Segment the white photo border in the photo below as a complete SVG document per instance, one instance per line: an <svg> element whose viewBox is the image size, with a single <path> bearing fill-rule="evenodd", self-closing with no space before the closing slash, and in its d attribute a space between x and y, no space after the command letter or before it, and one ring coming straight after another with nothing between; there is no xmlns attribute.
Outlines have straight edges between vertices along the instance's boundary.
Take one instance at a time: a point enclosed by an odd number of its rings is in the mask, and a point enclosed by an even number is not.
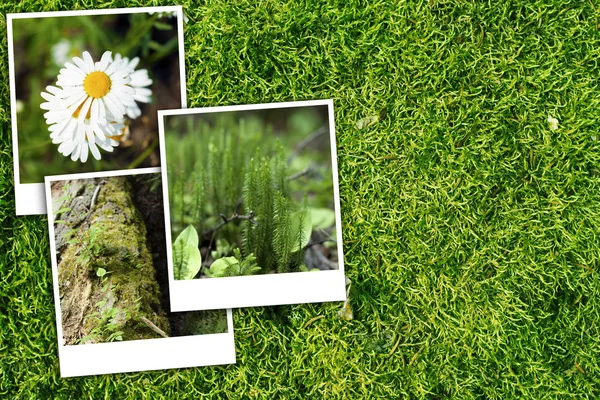
<svg viewBox="0 0 600 400"><path fill-rule="evenodd" d="M294 304L341 301L345 301L346 297L340 204L338 170L334 117L333 108L333 100L317 100L198 108L192 109L158 111L158 117L163 193L164 193L165 221L167 241L167 259L171 306L174 311L202 310ZM211 279L175 280L172 267L171 229L168 190L167 163L164 136L164 118L170 116L287 108L312 107L313 106L328 106L328 111L335 209L338 258L339 269L314 273L293 272L289 273L263 274L250 276L226 277Z"/></svg>
<svg viewBox="0 0 600 400"><path fill-rule="evenodd" d="M231 308L227 310L227 333L222 333L163 338L92 344L63 345L62 318L61 312L54 224L54 217L50 184L56 181L105 177L126 176L161 172L160 167L135 169L49 176L45 176L46 204L48 211L48 221L50 245L59 358L61 377L69 377L155 370L229 364L236 364L233 321Z"/></svg>
<svg viewBox="0 0 600 400"><path fill-rule="evenodd" d="M20 183L17 118L15 70L14 59L13 26L12 21L16 19L30 19L41 18L98 15L127 14L155 12L175 12L177 19L181 101L182 108L186 108L186 84L184 47L183 24L184 15L182 6L163 6L159 7L150 7L107 9L43 12L21 13L7 14L8 53L9 65L9 80L11 115L11 124L13 151L13 160L15 191L15 201L16 215L37 215L46 214L45 188L44 183Z"/></svg>

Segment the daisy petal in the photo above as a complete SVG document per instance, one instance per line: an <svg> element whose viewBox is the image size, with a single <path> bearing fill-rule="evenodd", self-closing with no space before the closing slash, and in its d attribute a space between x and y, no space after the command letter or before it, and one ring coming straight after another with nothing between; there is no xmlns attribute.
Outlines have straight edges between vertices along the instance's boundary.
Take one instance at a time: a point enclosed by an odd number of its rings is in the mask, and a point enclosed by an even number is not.
<svg viewBox="0 0 600 400"><path fill-rule="evenodd" d="M96 143L99 147L108 152L112 152L113 150L113 148L110 143L109 139L106 138L103 140L96 139Z"/></svg>
<svg viewBox="0 0 600 400"><path fill-rule="evenodd" d="M50 85L46 87L46 90L50 93L56 96L60 96L63 94L63 90L58 88Z"/></svg>
<svg viewBox="0 0 600 400"><path fill-rule="evenodd" d="M106 73L109 76L111 76L120 65L120 62L112 62L106 69L106 70L102 72Z"/></svg>
<svg viewBox="0 0 600 400"><path fill-rule="evenodd" d="M78 145L83 144L85 141L85 124L81 123L77 123L77 125L75 133L74 142Z"/></svg>
<svg viewBox="0 0 600 400"><path fill-rule="evenodd" d="M60 86L73 86L82 85L83 81L80 79L74 79L70 77L64 76L59 76L58 80L57 80L56 84Z"/></svg>
<svg viewBox="0 0 600 400"><path fill-rule="evenodd" d="M83 164L84 163L87 161L88 155L88 147L87 142L83 142L85 143L81 145L80 160Z"/></svg>
<svg viewBox="0 0 600 400"><path fill-rule="evenodd" d="M100 97L97 101L99 110L98 117L98 123L101 124L105 125L108 123L106 118L106 107L103 100Z"/></svg>
<svg viewBox="0 0 600 400"><path fill-rule="evenodd" d="M96 69L104 72L105 70L108 66L111 61L112 57L111 54L113 54L109 51L106 51L102 56L101 60L96 64Z"/></svg>
<svg viewBox="0 0 600 400"><path fill-rule="evenodd" d="M150 99L151 94L152 96L152 91L148 89L144 88L136 88L136 93L134 97L136 98L140 97L141 98L145 98Z"/></svg>
<svg viewBox="0 0 600 400"><path fill-rule="evenodd" d="M91 104L91 111L90 120L92 124L96 124L98 123L99 109L99 104L98 106L99 99L94 99Z"/></svg>
<svg viewBox="0 0 600 400"><path fill-rule="evenodd" d="M76 144L74 150L73 148L73 152L71 154L71 159L72 161L76 161L78 160L81 149L82 146L80 144Z"/></svg>
<svg viewBox="0 0 600 400"><path fill-rule="evenodd" d="M83 59L90 71L94 71L95 69L95 65L93 60L89 52L85 51L83 54Z"/></svg>
<svg viewBox="0 0 600 400"><path fill-rule="evenodd" d="M134 119L138 118L141 114L141 110L137 104L132 105L134 106L128 107L127 112L128 117L132 119Z"/></svg>
<svg viewBox="0 0 600 400"><path fill-rule="evenodd" d="M87 116L90 109L91 104L93 100L90 96L89 98L87 98L81 109L79 113L78 120L79 123L83 124L85 119L87 119Z"/></svg>
<svg viewBox="0 0 600 400"><path fill-rule="evenodd" d="M76 142L74 142L76 135L77 120L74 118L70 118L69 124L68 125L65 129L64 134L65 132L65 140L68 140L74 143Z"/></svg>
<svg viewBox="0 0 600 400"><path fill-rule="evenodd" d="M65 141L59 146L58 151L62 154L66 156L68 156L72 152L75 147L75 143L72 141Z"/></svg>
<svg viewBox="0 0 600 400"><path fill-rule="evenodd" d="M136 69L135 68L139 63L140 60L139 57L135 57L128 63L128 67L132 69Z"/></svg>
<svg viewBox="0 0 600 400"><path fill-rule="evenodd" d="M134 70L128 69L118 69L113 72L113 73L109 75L111 78L111 80L117 80L122 79L126 77L130 76L133 71Z"/></svg>
<svg viewBox="0 0 600 400"><path fill-rule="evenodd" d="M73 61L86 75L92 72L88 67L84 61L80 58L79 57L75 57L74 56Z"/></svg>
<svg viewBox="0 0 600 400"><path fill-rule="evenodd" d="M101 155L96 145L94 140L90 141L88 141L90 151L91 151L93 157L97 160L101 160Z"/></svg>
<svg viewBox="0 0 600 400"><path fill-rule="evenodd" d="M109 93L104 98L105 103L115 118L116 117L117 119L121 118L125 114L126 108L116 99L115 98L113 94Z"/></svg>
<svg viewBox="0 0 600 400"><path fill-rule="evenodd" d="M68 62L65 63L65 68L68 70L73 72L79 75L83 78L85 78L86 75L85 72L80 69L80 68L73 64Z"/></svg>

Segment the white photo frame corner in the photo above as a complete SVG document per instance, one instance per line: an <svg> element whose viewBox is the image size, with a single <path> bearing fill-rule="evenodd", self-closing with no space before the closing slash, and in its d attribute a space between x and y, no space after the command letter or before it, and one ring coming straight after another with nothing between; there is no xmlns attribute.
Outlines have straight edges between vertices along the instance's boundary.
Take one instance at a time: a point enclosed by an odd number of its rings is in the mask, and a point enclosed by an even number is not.
<svg viewBox="0 0 600 400"><path fill-rule="evenodd" d="M181 368L231 364L236 364L236 356L232 310L227 308L227 333L221 333L117 342L93 344L63 345L62 320L58 279L58 271L54 225L54 220L51 190L51 182L78 179L86 179L154 173L161 172L160 167L129 170L107 171L87 173L50 176L45 177L44 188L49 195L45 197L48 211L48 221L56 321L60 370L61 377L70 377ZM191 352L190 349L199 349Z"/></svg>
<svg viewBox="0 0 600 400"><path fill-rule="evenodd" d="M15 191L15 207L17 216L28 215L41 215L46 214L45 183L20 183L17 117L14 49L13 36L13 19L26 19L91 15L131 14L135 13L162 12L176 12L177 21L180 80L181 103L183 109L187 107L186 88L183 26L184 16L182 6L157 6L150 7L106 9L44 12L18 13L7 13L7 26L9 73L9 84L11 115L11 127L13 151L13 160Z"/></svg>
<svg viewBox="0 0 600 400"><path fill-rule="evenodd" d="M202 310L295 304L343 301L347 298L342 239L342 232L337 158L333 103L332 99L273 103L211 107L180 110L166 110L158 111L158 117L163 193L164 198L168 199L168 185L166 151L164 137L165 133L164 119L169 116L283 108L321 106L327 105L332 164L338 257L339 269L312 273L297 272L207 279L181 280L174 280L172 261L170 212L168 200L164 202L165 212L165 223L167 239L167 259L171 306L174 311Z"/></svg>

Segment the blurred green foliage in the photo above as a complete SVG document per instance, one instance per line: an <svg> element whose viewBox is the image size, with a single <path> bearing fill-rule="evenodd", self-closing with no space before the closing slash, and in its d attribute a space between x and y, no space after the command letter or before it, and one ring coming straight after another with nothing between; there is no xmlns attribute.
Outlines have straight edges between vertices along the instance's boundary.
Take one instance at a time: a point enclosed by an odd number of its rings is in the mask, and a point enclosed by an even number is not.
<svg viewBox="0 0 600 400"><path fill-rule="evenodd" d="M133 121L129 129L137 128L137 136L125 146L118 146L113 153L102 152L102 159L98 161L90 157L86 163L74 162L58 153L56 144L52 144L40 104L44 101L40 94L47 85L54 85L60 69L75 56L81 57L83 51L89 51L96 62L106 50L130 58L141 57L137 69L146 68L154 82L150 88L154 93L161 77L161 70L178 72L179 68L172 68L173 63L178 65L178 39L175 18L143 13L86 16L13 19L13 41L15 77L17 120L20 183L33 183L42 182L44 176L51 175L131 168L141 165L152 152L145 151L151 141L157 142L156 116L147 105L139 104L143 111L142 117ZM175 102L164 108L179 108L182 104ZM179 88L173 87L174 98L178 100ZM146 114L154 123L143 120Z"/></svg>

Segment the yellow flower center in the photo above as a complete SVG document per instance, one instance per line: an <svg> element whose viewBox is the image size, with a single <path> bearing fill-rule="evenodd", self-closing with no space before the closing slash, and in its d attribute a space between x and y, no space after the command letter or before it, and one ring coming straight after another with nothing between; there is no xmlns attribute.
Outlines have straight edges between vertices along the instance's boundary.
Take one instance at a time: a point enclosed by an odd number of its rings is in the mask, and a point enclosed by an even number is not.
<svg viewBox="0 0 600 400"><path fill-rule="evenodd" d="M83 86L85 91L90 97L97 98L101 98L105 96L110 90L111 86L111 81L107 74L103 72L99 71L94 71L87 75L83 82Z"/></svg>

